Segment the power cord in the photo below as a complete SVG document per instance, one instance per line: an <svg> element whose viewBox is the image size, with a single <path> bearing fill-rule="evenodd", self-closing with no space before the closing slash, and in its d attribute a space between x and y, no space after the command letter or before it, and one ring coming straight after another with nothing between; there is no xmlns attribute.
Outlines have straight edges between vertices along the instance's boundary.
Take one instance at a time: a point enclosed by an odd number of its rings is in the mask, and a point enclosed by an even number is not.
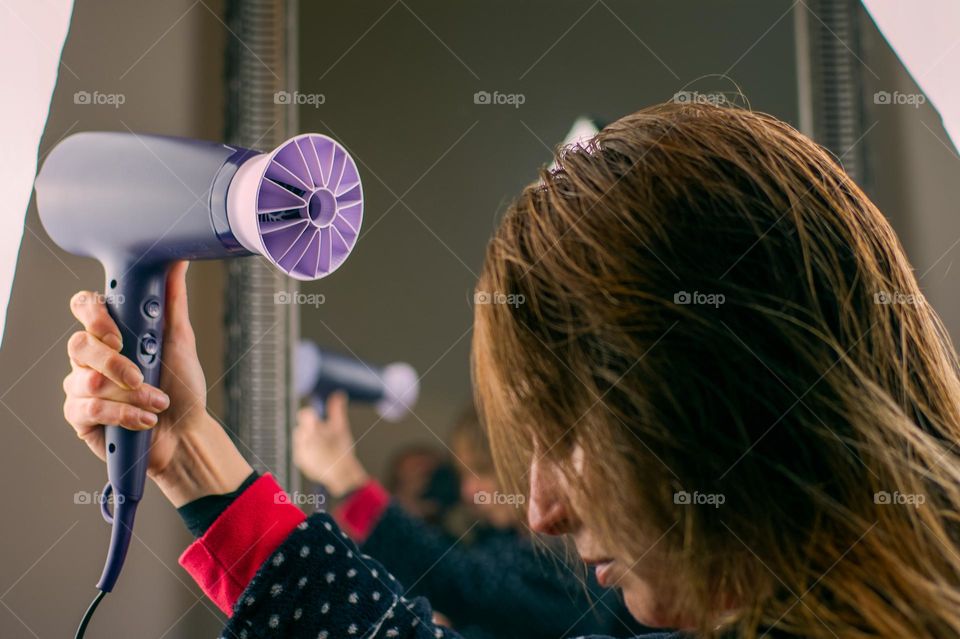
<svg viewBox="0 0 960 639"><path fill-rule="evenodd" d="M75 636L75 639L83 639L87 627L97 607L106 594L106 591L99 591L98 593L89 606L84 615L81 621Z"/></svg>

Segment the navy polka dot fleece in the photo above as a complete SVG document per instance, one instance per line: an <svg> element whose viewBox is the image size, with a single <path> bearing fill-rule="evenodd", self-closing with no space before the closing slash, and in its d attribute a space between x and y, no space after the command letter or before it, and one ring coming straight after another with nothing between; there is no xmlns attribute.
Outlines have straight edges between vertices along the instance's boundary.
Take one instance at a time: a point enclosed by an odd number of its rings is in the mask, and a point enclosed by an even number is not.
<svg viewBox="0 0 960 639"><path fill-rule="evenodd" d="M431 605L425 598L407 598L405 588L374 559L362 553L326 513L316 513L299 525L263 565L237 601L221 637L232 639L288 638L293 639L348 639L352 638L461 639L455 631L433 623ZM645 635L645 639L669 639L670 634Z"/></svg>

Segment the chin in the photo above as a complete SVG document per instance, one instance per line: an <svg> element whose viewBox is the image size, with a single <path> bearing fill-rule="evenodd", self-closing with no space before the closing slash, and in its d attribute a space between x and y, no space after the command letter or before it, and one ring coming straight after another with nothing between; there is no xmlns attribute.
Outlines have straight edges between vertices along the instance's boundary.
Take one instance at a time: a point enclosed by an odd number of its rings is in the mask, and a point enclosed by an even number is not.
<svg viewBox="0 0 960 639"><path fill-rule="evenodd" d="M652 628L667 628L668 626L662 616L657 614L655 609L651 606L649 601L641 597L635 596L625 592L624 595L624 601L627 608L630 613L637 621L645 626Z"/></svg>
<svg viewBox="0 0 960 639"><path fill-rule="evenodd" d="M665 607L660 604L651 588L643 582L626 585L623 589L624 602L631 615L640 623L651 628L677 630L684 629L687 624L682 623L668 612Z"/></svg>

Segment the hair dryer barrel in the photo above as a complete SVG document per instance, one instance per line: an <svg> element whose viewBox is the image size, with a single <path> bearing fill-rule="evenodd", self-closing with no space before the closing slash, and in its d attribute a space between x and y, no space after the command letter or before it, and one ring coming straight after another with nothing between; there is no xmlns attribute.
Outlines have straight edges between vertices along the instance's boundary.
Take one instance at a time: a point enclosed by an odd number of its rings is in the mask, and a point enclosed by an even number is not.
<svg viewBox="0 0 960 639"><path fill-rule="evenodd" d="M83 132L68 137L51 150L36 180L38 210L46 231L60 247L73 254L97 258L102 262L138 261L142 263L168 262L178 259L201 259L249 253L231 234L226 209L226 192L236 168L260 153L211 142L118 132Z"/></svg>
<svg viewBox="0 0 960 639"><path fill-rule="evenodd" d="M368 364L358 359L321 349L310 341L302 340L297 345L295 355L295 384L297 394L302 397L312 397L314 401L322 403L334 391L345 391L351 400L374 404L379 415L389 421L398 421L411 411L416 402L419 392L419 381L415 370L408 364L399 362L380 367Z"/></svg>
<svg viewBox="0 0 960 639"><path fill-rule="evenodd" d="M316 133L294 137L267 154L211 142L141 134L114 132L83 132L68 137L51 150L36 180L37 203L42 223L52 239L67 252L97 258L112 271L130 264L165 264L178 259L207 259L259 253L295 279L310 280L325 276L340 266L354 247L362 220L363 198L358 169L349 154L336 141Z"/></svg>

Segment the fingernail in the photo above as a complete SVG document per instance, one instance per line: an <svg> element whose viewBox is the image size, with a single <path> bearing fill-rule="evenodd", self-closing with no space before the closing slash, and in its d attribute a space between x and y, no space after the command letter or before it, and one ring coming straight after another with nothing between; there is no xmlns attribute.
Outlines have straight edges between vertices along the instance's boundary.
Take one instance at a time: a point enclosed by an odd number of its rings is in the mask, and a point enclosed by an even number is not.
<svg viewBox="0 0 960 639"><path fill-rule="evenodd" d="M151 405L155 408L159 410L164 410L168 407L170 403L170 399L166 394L161 392L157 392L152 396Z"/></svg>
<svg viewBox="0 0 960 639"><path fill-rule="evenodd" d="M139 387L144 380L142 373L136 368L129 368L124 374L124 381L129 387L134 388Z"/></svg>
<svg viewBox="0 0 960 639"><path fill-rule="evenodd" d="M157 424L158 418L155 414L145 411L141 411L140 421L143 426L151 427Z"/></svg>

